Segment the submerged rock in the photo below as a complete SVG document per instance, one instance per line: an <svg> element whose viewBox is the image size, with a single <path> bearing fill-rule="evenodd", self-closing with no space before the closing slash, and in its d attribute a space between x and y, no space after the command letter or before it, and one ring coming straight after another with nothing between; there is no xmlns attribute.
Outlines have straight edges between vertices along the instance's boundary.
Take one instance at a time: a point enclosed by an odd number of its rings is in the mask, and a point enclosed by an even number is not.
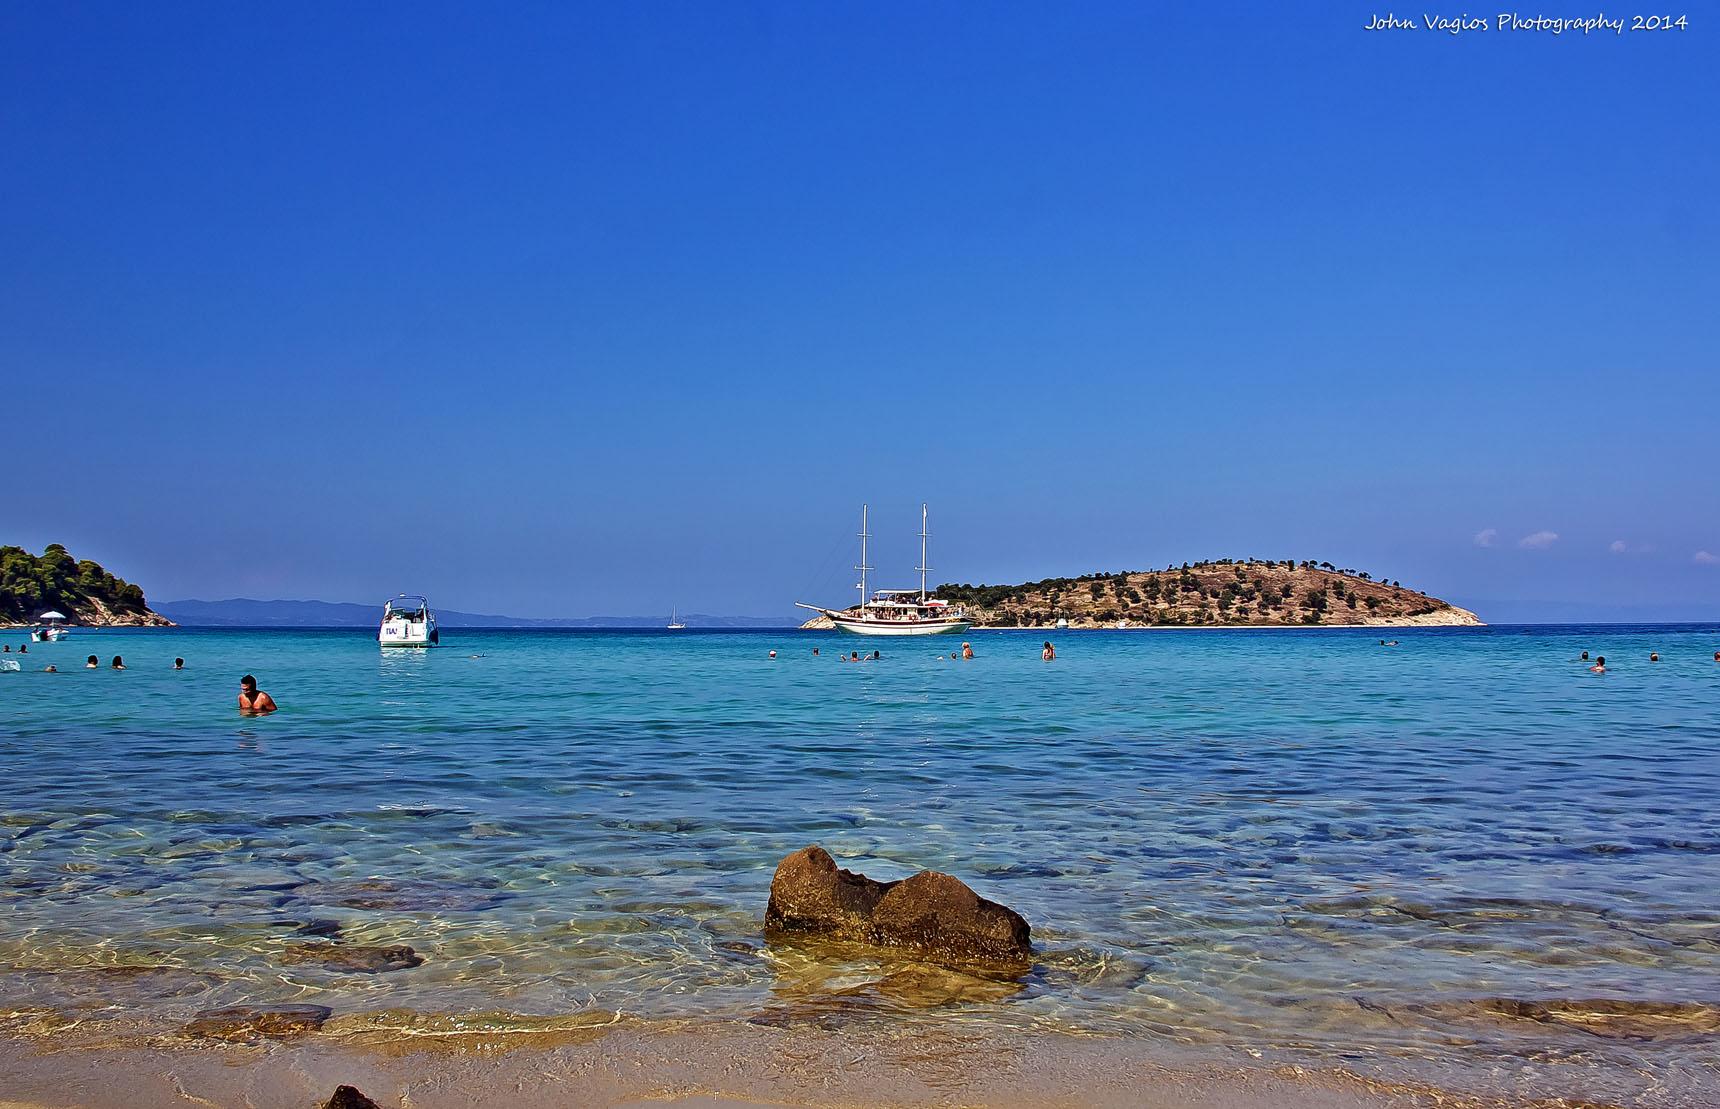
<svg viewBox="0 0 1720 1109"><path fill-rule="evenodd" d="M903 881L886 883L837 867L829 853L814 845L785 857L774 874L766 915L767 933L803 935L907 949L936 962L1023 962L1031 958L1030 928L1024 918L1009 908L980 897L956 877L927 870Z"/></svg>
<svg viewBox="0 0 1720 1109"><path fill-rule="evenodd" d="M339 1085L322 1109L380 1109L378 1104L351 1085Z"/></svg>
<svg viewBox="0 0 1720 1109"><path fill-rule="evenodd" d="M238 1006L200 1011L183 1030L190 1035L233 1042L254 1042L260 1039L287 1039L306 1035L319 1030L333 1011L327 1007L311 1005L287 1005L283 1006Z"/></svg>
<svg viewBox="0 0 1720 1109"><path fill-rule="evenodd" d="M291 964L314 963L336 970L363 973L383 973L414 968L423 964L424 958L409 945L396 945L380 947L350 946L335 944L300 944L289 947L283 955L283 961Z"/></svg>
<svg viewBox="0 0 1720 1109"><path fill-rule="evenodd" d="M1667 1002L1608 999L1572 999L1528 1000L1493 998L1466 1002L1438 1003L1413 1007L1420 1012L1432 1016L1488 1020L1522 1029L1537 1025L1553 1030L1578 1032L1606 1039L1660 1041L1705 1038L1720 1033L1720 1005L1689 1002Z"/></svg>

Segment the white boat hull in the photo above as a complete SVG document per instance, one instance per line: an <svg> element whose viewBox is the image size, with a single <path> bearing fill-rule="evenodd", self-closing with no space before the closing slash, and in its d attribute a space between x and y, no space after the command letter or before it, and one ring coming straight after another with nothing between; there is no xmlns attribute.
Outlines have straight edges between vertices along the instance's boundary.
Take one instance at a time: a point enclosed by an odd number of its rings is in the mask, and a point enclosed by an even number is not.
<svg viewBox="0 0 1720 1109"><path fill-rule="evenodd" d="M860 620L831 615L831 620L838 630L854 634L873 636L921 636L964 632L971 626L970 622L963 620L931 621L892 621Z"/></svg>
<svg viewBox="0 0 1720 1109"><path fill-rule="evenodd" d="M439 635L433 624L427 628L422 624L403 621L391 622L382 625L379 634L379 643L382 647L423 648L439 646Z"/></svg>

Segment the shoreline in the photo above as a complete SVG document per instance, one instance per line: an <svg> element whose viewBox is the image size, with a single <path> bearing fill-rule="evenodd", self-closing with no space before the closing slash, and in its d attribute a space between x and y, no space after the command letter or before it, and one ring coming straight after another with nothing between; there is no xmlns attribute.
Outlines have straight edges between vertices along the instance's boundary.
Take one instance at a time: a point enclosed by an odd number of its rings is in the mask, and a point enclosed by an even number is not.
<svg viewBox="0 0 1720 1109"><path fill-rule="evenodd" d="M1180 1058L1177 1048L1139 1038L1003 1032L976 1025L906 1031L873 1023L828 1027L815 1016L787 1027L753 1022L632 1024L500 1036L462 1033L456 1019L441 1033L340 1032L334 1028L299 1038L244 1044L160 1038L143 1043L56 1044L53 1036L0 1035L0 1109L41 1109L73 1103L93 1109L165 1109L189 1104L293 1108L321 1105L339 1085L352 1085L381 1105L420 1109L499 1103L526 1109L574 1104L611 1106L680 1105L710 1109L761 1106L1084 1106L1150 1109L1379 1109L1392 1106L1460 1104L1470 1109L1568 1103L1502 1094L1474 1094L1406 1080L1371 1078L1346 1070Z"/></svg>

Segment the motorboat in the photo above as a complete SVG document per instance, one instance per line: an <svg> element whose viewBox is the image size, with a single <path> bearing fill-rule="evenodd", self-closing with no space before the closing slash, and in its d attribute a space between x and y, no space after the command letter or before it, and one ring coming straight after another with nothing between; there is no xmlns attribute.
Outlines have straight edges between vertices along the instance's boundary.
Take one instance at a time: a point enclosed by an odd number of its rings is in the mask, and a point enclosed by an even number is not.
<svg viewBox="0 0 1720 1109"><path fill-rule="evenodd" d="M434 615L424 597L402 594L386 602L379 633L379 642L382 647L430 648L439 645L439 636Z"/></svg>
<svg viewBox="0 0 1720 1109"><path fill-rule="evenodd" d="M31 629L30 635L32 642L56 642L64 639L70 634L70 630L64 623L67 617L63 614L53 610L38 615L39 624Z"/></svg>
<svg viewBox="0 0 1720 1109"><path fill-rule="evenodd" d="M927 526L927 506L922 503L922 552L918 569L921 579L919 590L884 589L867 595L867 573L873 569L867 564L868 506L862 505L861 551L859 564L854 567L860 573L858 605L842 611L799 602L796 606L817 612L829 619L838 630L855 634L882 636L914 636L964 632L972 625L960 607L930 596L927 586L927 545L929 537Z"/></svg>

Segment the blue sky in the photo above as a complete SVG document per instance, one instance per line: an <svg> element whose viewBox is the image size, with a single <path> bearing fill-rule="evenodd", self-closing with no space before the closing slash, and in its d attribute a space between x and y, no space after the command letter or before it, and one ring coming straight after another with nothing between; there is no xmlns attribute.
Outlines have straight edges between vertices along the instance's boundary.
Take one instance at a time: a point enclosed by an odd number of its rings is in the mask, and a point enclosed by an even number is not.
<svg viewBox="0 0 1720 1109"><path fill-rule="evenodd" d="M872 501L882 578L909 580L919 501L932 502L936 577L995 582L1233 555L1331 559L1478 605L1492 619L1720 617L1720 520L1715 424L1720 321L1720 78L1712 20L1679 32L1592 35L1367 33L1368 6L832 4L828 5L38 5L6 1L0 16L0 354L12 452L0 493L0 541L68 546L143 584L153 598L249 596L364 600L421 590L446 607L544 616L681 611L775 615L795 599L843 600L859 502Z"/></svg>

